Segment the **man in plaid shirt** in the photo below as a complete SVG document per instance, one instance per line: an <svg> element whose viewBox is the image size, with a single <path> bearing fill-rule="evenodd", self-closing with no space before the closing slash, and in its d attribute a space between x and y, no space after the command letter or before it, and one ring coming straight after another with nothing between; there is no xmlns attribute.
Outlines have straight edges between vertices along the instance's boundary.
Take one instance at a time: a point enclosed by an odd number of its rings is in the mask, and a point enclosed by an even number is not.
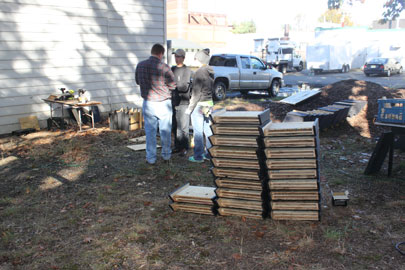
<svg viewBox="0 0 405 270"><path fill-rule="evenodd" d="M174 75L169 66L162 61L165 50L161 44L154 44L151 50L151 56L146 60L142 61L137 65L135 73L135 79L141 90L141 95L143 99L143 114L145 123L146 143L146 161L150 164L155 164L157 159L156 148L156 136L157 128L159 127L162 149L161 155L164 160L168 162L171 156L171 139L172 117L171 93L175 88Z"/></svg>

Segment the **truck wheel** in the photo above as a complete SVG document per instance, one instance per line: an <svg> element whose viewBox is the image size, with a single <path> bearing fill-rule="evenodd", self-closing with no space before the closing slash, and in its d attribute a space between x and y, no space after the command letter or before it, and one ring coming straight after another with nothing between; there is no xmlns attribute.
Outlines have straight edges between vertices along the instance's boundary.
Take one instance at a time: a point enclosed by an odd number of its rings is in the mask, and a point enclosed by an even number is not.
<svg viewBox="0 0 405 270"><path fill-rule="evenodd" d="M272 97L276 97L279 92L280 88L280 82L276 79L275 78L272 82L272 83L269 90L269 95Z"/></svg>
<svg viewBox="0 0 405 270"><path fill-rule="evenodd" d="M283 65L279 68L281 69L280 72L284 74L287 73L287 66L285 65Z"/></svg>
<svg viewBox="0 0 405 270"><path fill-rule="evenodd" d="M299 72L303 70L303 64L304 63L300 62L298 67L296 67L296 70Z"/></svg>
<svg viewBox="0 0 405 270"><path fill-rule="evenodd" d="M214 100L216 100L220 101L225 99L226 95L226 85L221 81L219 81L215 83L214 87L213 96Z"/></svg>

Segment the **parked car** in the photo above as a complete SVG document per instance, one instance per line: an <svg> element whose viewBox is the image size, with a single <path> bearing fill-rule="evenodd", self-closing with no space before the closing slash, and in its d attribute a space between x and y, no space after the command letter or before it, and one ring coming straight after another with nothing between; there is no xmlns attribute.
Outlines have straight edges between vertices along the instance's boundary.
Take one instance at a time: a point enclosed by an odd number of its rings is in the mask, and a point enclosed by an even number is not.
<svg viewBox="0 0 405 270"><path fill-rule="evenodd" d="M227 90L235 90L239 91L243 94L245 94L252 90L266 90L271 96L275 96L278 94L280 87L284 86L283 74L273 69L269 68L257 57L248 55L230 54L214 54L210 60L209 65L213 67L215 74L215 79L213 93L214 99L219 100L225 99Z"/></svg>
<svg viewBox="0 0 405 270"><path fill-rule="evenodd" d="M399 74L403 72L403 68L400 63L396 60L392 58L373 58L365 64L363 69L364 73L366 76L375 75L385 75L389 77L390 76L395 73Z"/></svg>

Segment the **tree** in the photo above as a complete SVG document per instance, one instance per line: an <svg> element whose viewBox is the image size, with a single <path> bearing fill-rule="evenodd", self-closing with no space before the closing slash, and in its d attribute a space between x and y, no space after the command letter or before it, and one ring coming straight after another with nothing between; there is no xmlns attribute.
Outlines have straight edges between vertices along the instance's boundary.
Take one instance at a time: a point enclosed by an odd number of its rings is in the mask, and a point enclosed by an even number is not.
<svg viewBox="0 0 405 270"><path fill-rule="evenodd" d="M353 26L353 23L350 17L346 15L339 9L329 9L321 15L321 16L318 20L321 22L329 22L339 24L341 24L345 26Z"/></svg>
<svg viewBox="0 0 405 270"><path fill-rule="evenodd" d="M247 21L239 23L234 23L233 26L232 32L235 34L241 34L252 33L256 33L256 27L254 22L252 21Z"/></svg>
<svg viewBox="0 0 405 270"><path fill-rule="evenodd" d="M399 17L401 13L405 8L405 0L388 0L384 5L385 10L382 15L383 15L382 23L387 23L385 22L390 21L394 20Z"/></svg>

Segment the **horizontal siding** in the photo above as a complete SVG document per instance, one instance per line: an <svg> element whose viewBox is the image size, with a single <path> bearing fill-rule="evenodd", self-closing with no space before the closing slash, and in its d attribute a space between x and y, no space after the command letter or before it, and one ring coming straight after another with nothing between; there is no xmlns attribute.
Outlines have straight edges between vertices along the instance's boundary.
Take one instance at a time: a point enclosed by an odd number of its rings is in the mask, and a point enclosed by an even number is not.
<svg viewBox="0 0 405 270"><path fill-rule="evenodd" d="M46 123L45 119L49 117L49 105L42 100L48 96L59 92L58 88L76 89L83 88L87 90L87 95L93 100L101 101L100 110L104 112L124 106L137 107L142 105L139 88L134 81L134 71L138 62L149 57L151 46L155 43L165 43L165 0L73 0L67 1L41 0L0 0L0 133L7 133L19 128L18 118L33 115L37 116L43 128Z"/></svg>

